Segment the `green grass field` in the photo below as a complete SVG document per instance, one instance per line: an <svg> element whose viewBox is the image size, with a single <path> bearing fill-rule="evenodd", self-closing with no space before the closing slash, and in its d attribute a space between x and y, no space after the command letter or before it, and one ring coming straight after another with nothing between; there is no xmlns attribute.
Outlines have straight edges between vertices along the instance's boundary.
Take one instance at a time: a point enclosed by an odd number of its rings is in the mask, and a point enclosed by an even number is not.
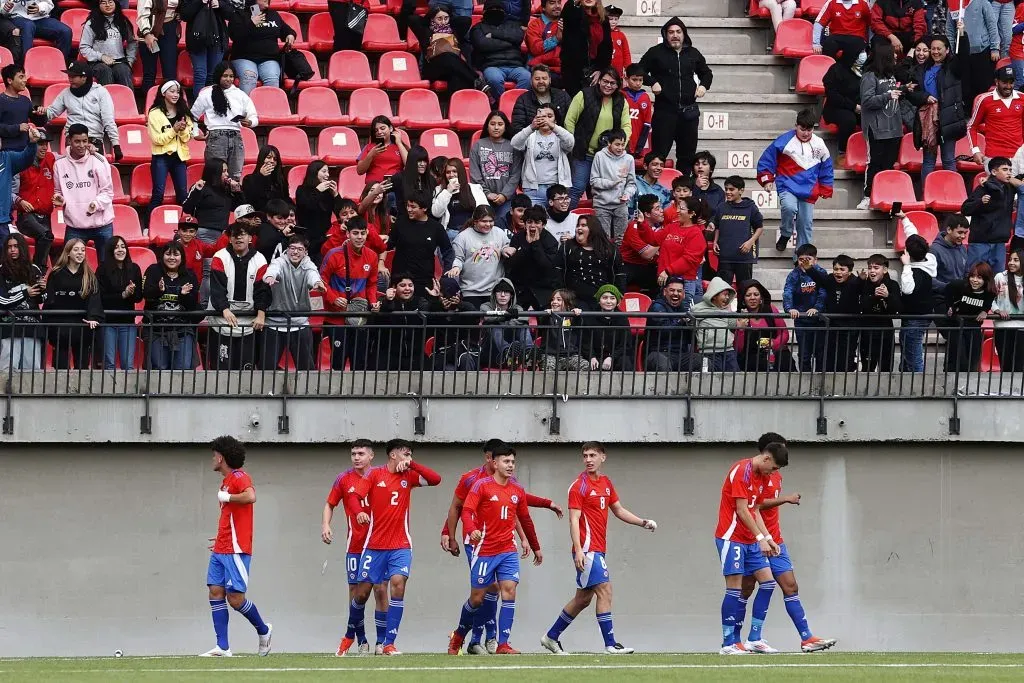
<svg viewBox="0 0 1024 683"><path fill-rule="evenodd" d="M353 656L342 659L324 655L296 654L273 654L265 659L250 655L218 660L189 657L154 657L31 659L0 659L0 681L210 681L213 671L226 681L334 681L348 672L362 681L479 681L509 675L524 681L557 682L595 680L594 675L608 675L611 680L652 681L704 681L749 683L762 673L772 674L789 683L820 681L1024 681L1024 656L954 653L848 653L834 652L810 655L787 654L771 656L722 657L716 654L671 654L615 656L588 654L559 657L547 655L525 655L514 657L451 657L443 655L407 655L391 658Z"/></svg>

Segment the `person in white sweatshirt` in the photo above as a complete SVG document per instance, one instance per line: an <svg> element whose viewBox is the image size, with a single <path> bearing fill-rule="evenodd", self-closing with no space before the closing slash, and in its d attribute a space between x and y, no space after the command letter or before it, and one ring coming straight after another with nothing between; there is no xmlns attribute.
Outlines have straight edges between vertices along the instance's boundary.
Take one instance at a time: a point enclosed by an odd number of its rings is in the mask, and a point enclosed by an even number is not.
<svg viewBox="0 0 1024 683"><path fill-rule="evenodd" d="M1024 272L1021 267L1024 263L1024 250L1015 250L1008 255L1006 270L995 275L995 283L997 290L997 295L991 310L999 316L994 323L994 341L999 358L1002 372L1024 372L1024 318L1008 319L1012 316L1024 316Z"/></svg>
<svg viewBox="0 0 1024 683"><path fill-rule="evenodd" d="M230 64L223 62L215 68L213 75L214 84L203 89L190 111L196 121L202 120L208 132L205 159L222 159L227 161L230 175L235 181L240 181L244 160L244 147L241 135L241 127L255 128L259 122L255 106L249 96L234 85L235 73Z"/></svg>
<svg viewBox="0 0 1024 683"><path fill-rule="evenodd" d="M72 28L50 15L55 6L54 0L2 0L0 10L4 14L10 16L12 21L19 30L24 54L32 47L35 37L54 41L57 47L63 53L65 60L70 59L72 44Z"/></svg>
<svg viewBox="0 0 1024 683"><path fill-rule="evenodd" d="M634 158L626 152L626 133L619 128L608 132L607 145L596 153L591 167L590 184L593 194L592 198L595 215L610 238L620 247L629 220L628 207L637 190Z"/></svg>
<svg viewBox="0 0 1024 683"><path fill-rule="evenodd" d="M575 138L571 132L556 124L555 111L550 104L542 104L538 108L530 125L516 133L511 142L514 149L523 153L523 168L521 176L521 184L524 192L535 205L546 205L548 187L556 184L568 187L572 186L571 167L568 154L575 147Z"/></svg>
<svg viewBox="0 0 1024 683"><path fill-rule="evenodd" d="M903 265L900 278L902 313L907 316L923 316L933 313L933 302L932 281L937 273L937 261L935 256L930 253L927 241L919 235L913 223L902 212L899 216L907 238L905 250L901 257ZM900 372L923 372L925 359L923 346L924 338L931 321L927 319L907 317L902 319L899 335L901 351Z"/></svg>

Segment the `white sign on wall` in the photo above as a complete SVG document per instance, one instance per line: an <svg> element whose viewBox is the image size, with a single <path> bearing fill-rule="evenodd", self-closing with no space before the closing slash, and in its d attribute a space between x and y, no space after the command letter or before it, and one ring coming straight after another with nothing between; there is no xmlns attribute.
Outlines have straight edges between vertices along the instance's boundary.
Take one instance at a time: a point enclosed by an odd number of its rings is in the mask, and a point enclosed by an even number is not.
<svg viewBox="0 0 1024 683"><path fill-rule="evenodd" d="M724 112L702 112L703 129L709 131L717 130L721 131L725 131L729 130L729 114Z"/></svg>
<svg viewBox="0 0 1024 683"><path fill-rule="evenodd" d="M778 194L775 192L771 192L764 190L756 190L751 193L751 197L759 210L768 209L775 209L779 208L778 199Z"/></svg>
<svg viewBox="0 0 1024 683"><path fill-rule="evenodd" d="M727 153L726 162L726 167L730 169L750 169L754 168L753 152L748 150L746 151L731 151Z"/></svg>
<svg viewBox="0 0 1024 683"><path fill-rule="evenodd" d="M661 16L661 0L637 0L637 16Z"/></svg>

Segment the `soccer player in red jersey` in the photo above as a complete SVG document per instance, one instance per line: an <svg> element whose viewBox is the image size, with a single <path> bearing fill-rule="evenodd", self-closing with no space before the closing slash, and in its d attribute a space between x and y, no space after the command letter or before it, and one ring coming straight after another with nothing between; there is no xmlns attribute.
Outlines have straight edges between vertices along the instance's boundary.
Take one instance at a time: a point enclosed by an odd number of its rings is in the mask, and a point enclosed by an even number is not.
<svg viewBox="0 0 1024 683"><path fill-rule="evenodd" d="M263 621L255 605L246 599L252 550L253 520L253 507L256 497L252 480L242 468L245 460L245 446L232 436L220 436L213 440L211 447L213 451L212 468L224 477L217 495L220 506L220 516L217 534L210 548L212 552L208 566L207 583L217 646L199 656L209 657L232 656L228 641L229 605L246 617L255 628L259 637L258 655L267 656L271 649L271 635L272 625Z"/></svg>
<svg viewBox="0 0 1024 683"><path fill-rule="evenodd" d="M787 546L782 537L779 519L779 506L787 503L799 505L801 497L799 493L782 495L782 472L776 471L770 475L767 492L758 504L766 530L779 546L779 554L768 559L774 579L783 592L786 609L801 638L801 651L812 652L825 650L834 646L838 640L817 637L813 635L808 625L804 610L798 594L798 588ZM758 452L764 452L770 442L788 445L784 437L774 432L762 434L758 442ZM755 579L751 576L744 576L740 609L745 610L747 600L754 590ZM744 645L745 649L771 654L777 651L761 639L754 643L750 639ZM741 623L736 626L737 638L741 640Z"/></svg>
<svg viewBox="0 0 1024 683"><path fill-rule="evenodd" d="M358 575L359 561L366 539L368 528L355 522L359 511L369 510L369 502L364 498L357 508L348 509L347 493L354 491L356 483L365 476L370 468L374 455L371 440L359 439L351 444L352 468L338 475L329 493L323 510L322 523L322 541L327 544L333 543L333 535L331 526L334 510L339 503L344 503L348 528L346 565L350 602L354 595L359 582ZM358 621L348 623L346 632L337 649L336 656L343 656L357 640L359 654L368 653L369 647L365 634L363 613L359 613ZM378 583L373 589L376 607L375 616L377 635L376 641L377 655L382 650L386 627L387 601L387 585Z"/></svg>
<svg viewBox="0 0 1024 683"><path fill-rule="evenodd" d="M385 655L401 655L395 644L404 609L405 588L412 564L411 537L409 531L409 514L412 488L419 486L437 486L441 481L441 475L412 460L412 444L402 439L394 439L386 443L387 464L370 470L364 478L355 482L354 491L346 492L346 509L354 509L360 506L363 498L368 499L369 512L361 510L356 516L357 524L368 524L367 539L359 563L359 582L350 606L350 622L358 621L373 585L388 581L390 590L385 636L381 653Z"/></svg>
<svg viewBox="0 0 1024 683"><path fill-rule="evenodd" d="M750 641L762 642L760 634L775 585L767 557L778 555L780 549L765 527L758 505L767 494L770 476L788 464L788 450L783 443L770 443L754 457L737 462L730 468L722 487L718 524L715 535L726 588L721 610L723 635L721 654L736 655L751 654L740 641L739 634L745 614L745 606L741 601L741 592L744 576L752 576L760 585L753 607Z"/></svg>
<svg viewBox="0 0 1024 683"><path fill-rule="evenodd" d="M457 528L462 512L464 502L476 481L494 474L495 468L494 451L505 446L501 439L490 439L484 445L484 465L465 472L461 477L453 495L447 518L441 530L441 548L456 557L460 554L459 544L457 540ZM485 594L483 607L476 611L476 618L467 652L474 655L495 654L497 647L497 618L499 587L497 583L492 583ZM546 498L536 496L526 492L527 506L550 509L561 519L563 515L561 507ZM517 521L516 531L522 543L522 559L528 558L531 548L525 537L521 526ZM472 563L472 546L466 533L463 540L467 561ZM485 644L480 644L486 634Z"/></svg>
<svg viewBox="0 0 1024 683"><path fill-rule="evenodd" d="M520 654L508 644L514 619L516 591L520 576L520 560L514 537L517 523L521 524L528 542L534 553L534 565L541 565L543 558L532 519L529 514L526 491L514 477L516 457L515 449L502 443L493 450L494 471L492 475L477 480L465 500L461 516L464 529L472 546L470 565L470 597L463 607L458 627L451 636L448 649L449 654L459 655L465 636L474 625L476 613L482 606L489 587L495 583L499 584L502 603L498 621L498 643L494 654Z"/></svg>
<svg viewBox="0 0 1024 683"><path fill-rule="evenodd" d="M610 654L630 654L635 651L615 641L612 618L612 588L605 558L608 511L624 522L653 531L657 528L656 521L637 517L622 505L610 479L602 473L601 468L607 457L604 446L596 441L582 444L582 452L585 469L569 488L570 533L577 578L577 590L575 596L567 603L549 631L541 639L541 645L556 655L568 654L559 641L560 635L584 609L588 607L596 594L596 617L604 640L606 652Z"/></svg>

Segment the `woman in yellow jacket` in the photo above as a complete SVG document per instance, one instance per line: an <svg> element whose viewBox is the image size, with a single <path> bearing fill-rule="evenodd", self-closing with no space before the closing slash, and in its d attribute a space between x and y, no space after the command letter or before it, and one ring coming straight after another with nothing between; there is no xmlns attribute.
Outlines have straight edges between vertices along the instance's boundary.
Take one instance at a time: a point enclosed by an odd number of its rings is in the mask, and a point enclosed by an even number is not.
<svg viewBox="0 0 1024 683"><path fill-rule="evenodd" d="M156 98L147 115L148 131L151 143L152 159L151 164L152 184L151 207L157 207L162 203L168 174L170 174L175 190L176 203L182 205L188 193L186 170L186 165L190 158L188 144L193 135L195 123L183 89L178 81L170 80L162 85Z"/></svg>

